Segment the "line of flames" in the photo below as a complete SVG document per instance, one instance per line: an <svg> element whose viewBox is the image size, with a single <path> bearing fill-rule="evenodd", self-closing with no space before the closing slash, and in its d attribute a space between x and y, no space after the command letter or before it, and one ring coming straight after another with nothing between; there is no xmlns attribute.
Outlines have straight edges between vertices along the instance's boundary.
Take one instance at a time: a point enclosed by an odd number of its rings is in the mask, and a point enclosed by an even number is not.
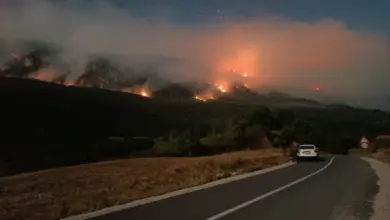
<svg viewBox="0 0 390 220"><path fill-rule="evenodd" d="M205 102L209 100L214 100L217 96L222 94L224 93L228 93L230 89L230 83L226 82L222 83L215 83L214 85L217 90L219 90L220 94L214 94L211 92L207 92L202 94L198 94L194 96L194 100L195 99L199 101ZM31 75L29 78L32 78L37 80L49 82L53 82L55 73L55 70L53 69L48 68L48 69L41 70L41 71ZM139 95L148 98L152 96L152 92L148 89L146 87L142 87L138 89L131 89L133 88L121 90L123 92L131 93ZM63 83L63 85L68 86L86 86L82 84L77 84L71 81L68 80ZM244 78L248 78L248 74L246 72L241 76ZM248 84L243 84L244 86L248 88Z"/></svg>

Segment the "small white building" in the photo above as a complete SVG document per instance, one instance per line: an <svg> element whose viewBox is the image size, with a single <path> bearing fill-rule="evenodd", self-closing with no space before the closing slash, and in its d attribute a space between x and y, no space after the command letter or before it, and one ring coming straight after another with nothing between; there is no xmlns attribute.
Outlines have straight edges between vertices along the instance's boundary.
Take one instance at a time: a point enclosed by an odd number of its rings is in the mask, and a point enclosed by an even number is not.
<svg viewBox="0 0 390 220"><path fill-rule="evenodd" d="M361 148L366 149L369 147L369 143L368 139L364 136L360 139L360 144Z"/></svg>

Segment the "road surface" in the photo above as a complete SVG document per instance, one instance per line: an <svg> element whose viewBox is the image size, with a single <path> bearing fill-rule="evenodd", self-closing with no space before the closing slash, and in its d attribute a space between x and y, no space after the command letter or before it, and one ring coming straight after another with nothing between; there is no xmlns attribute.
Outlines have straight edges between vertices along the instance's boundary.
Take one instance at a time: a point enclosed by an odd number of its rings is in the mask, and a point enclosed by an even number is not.
<svg viewBox="0 0 390 220"><path fill-rule="evenodd" d="M376 175L368 163L355 156L337 156L333 158L328 158L319 162L304 162L257 176L174 197L93 218L93 220L145 220L163 219L176 220L244 220L249 219L282 220L295 219L306 220L328 220L369 219L372 212L372 200L378 189Z"/></svg>

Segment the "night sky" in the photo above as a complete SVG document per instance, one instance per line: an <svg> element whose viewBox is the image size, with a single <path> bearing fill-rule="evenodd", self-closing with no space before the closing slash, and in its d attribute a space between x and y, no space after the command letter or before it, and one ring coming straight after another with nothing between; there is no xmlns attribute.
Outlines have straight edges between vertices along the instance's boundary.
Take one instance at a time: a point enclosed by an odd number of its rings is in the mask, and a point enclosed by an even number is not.
<svg viewBox="0 0 390 220"><path fill-rule="evenodd" d="M370 30L380 32L390 33L390 13L387 12L390 8L390 1L386 0L378 0L374 1L364 0L274 0L215 0L211 1L203 0L194 1L178 0L150 0L146 1L142 0L134 0L130 1L122 0L112 0L112 3L128 9L135 14L149 18L155 16L157 9L161 9L160 14L164 11L172 17L175 22L190 22L188 23L205 22L222 17L229 18L249 18L273 15L285 17L289 19L303 21L313 21L325 18L330 18L343 21L351 28L356 29Z"/></svg>

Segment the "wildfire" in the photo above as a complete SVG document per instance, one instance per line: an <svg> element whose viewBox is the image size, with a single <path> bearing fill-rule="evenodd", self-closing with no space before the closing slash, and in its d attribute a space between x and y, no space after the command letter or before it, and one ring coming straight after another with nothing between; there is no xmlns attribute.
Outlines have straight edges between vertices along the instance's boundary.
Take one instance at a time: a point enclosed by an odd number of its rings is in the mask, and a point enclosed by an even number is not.
<svg viewBox="0 0 390 220"><path fill-rule="evenodd" d="M218 90L220 90L220 92L224 93L228 92L227 86L228 87L226 84L226 83L221 84L223 83L216 83L215 85Z"/></svg>
<svg viewBox="0 0 390 220"><path fill-rule="evenodd" d="M226 93L231 93L235 91L234 86L238 89L244 87L249 88L248 83L253 86L251 80L256 74L253 62L252 63L253 54L245 51L239 54L240 56L238 60L227 60L218 64L213 75L210 79L214 85L212 84L205 90L193 96L194 99L204 102L223 96ZM45 65L39 67L39 71L35 72L31 72L31 68L27 68L23 76L24 77L28 77L43 81L61 84L67 86L93 87L102 88L109 88L111 80L108 80L95 74L96 68L95 63L92 67L91 72L88 68L84 74L74 81L68 81L68 74L57 75L53 67ZM145 97L152 97L153 93L149 90L147 84L142 85L136 85L125 89L121 89L121 91L134 94ZM15 63L24 65L24 67L29 67L35 65L35 60L28 56L20 56L14 52L10 54L14 59ZM318 91L320 91L320 87L310 87ZM112 81L116 82L117 78L115 77ZM21 62L16 62L17 59Z"/></svg>
<svg viewBox="0 0 390 220"><path fill-rule="evenodd" d="M214 93L213 90L209 91L202 94L198 94L194 96L194 99L204 102L215 99L215 97L220 95L220 93L218 94L212 94ZM214 84L215 88L218 90L222 93L227 93L228 91L228 85L225 81L224 83L218 83Z"/></svg>
<svg viewBox="0 0 390 220"><path fill-rule="evenodd" d="M219 85L218 88L221 92L226 93L226 90L223 86Z"/></svg>
<svg viewBox="0 0 390 220"><path fill-rule="evenodd" d="M141 95L145 97L149 97L150 96L149 93L148 93L145 91L141 91Z"/></svg>
<svg viewBox="0 0 390 220"><path fill-rule="evenodd" d="M148 89L144 88L136 88L132 87L134 88L129 88L121 90L123 92L135 94L145 97L151 97L151 93Z"/></svg>
<svg viewBox="0 0 390 220"><path fill-rule="evenodd" d="M53 80L55 72L53 69L43 69L45 70L41 70L41 71L36 73L32 76L31 77L35 79L43 81L50 82Z"/></svg>
<svg viewBox="0 0 390 220"><path fill-rule="evenodd" d="M203 95L199 94L194 96L195 99L203 102L207 102L206 101L215 99L214 95L211 93L204 93L206 94L201 94Z"/></svg>
<svg viewBox="0 0 390 220"><path fill-rule="evenodd" d="M208 100L203 97L199 95L196 95L194 98L200 101L203 101L204 102Z"/></svg>
<svg viewBox="0 0 390 220"><path fill-rule="evenodd" d="M145 89L141 89L138 93L140 95L144 97L150 97L151 96L150 92Z"/></svg>

